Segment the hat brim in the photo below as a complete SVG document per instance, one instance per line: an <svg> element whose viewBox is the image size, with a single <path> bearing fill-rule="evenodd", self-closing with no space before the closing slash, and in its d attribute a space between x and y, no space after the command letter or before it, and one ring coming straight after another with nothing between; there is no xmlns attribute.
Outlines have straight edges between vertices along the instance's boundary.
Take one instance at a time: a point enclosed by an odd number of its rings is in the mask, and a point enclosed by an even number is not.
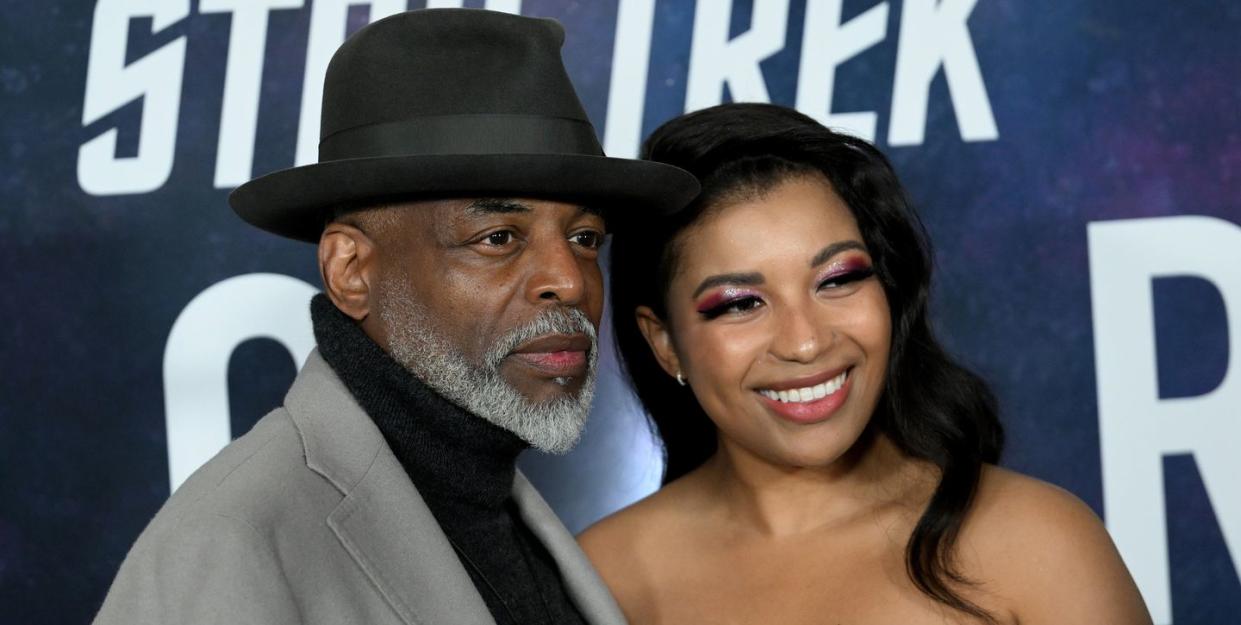
<svg viewBox="0 0 1241 625"><path fill-rule="evenodd" d="M329 214L335 210L395 199L430 199L450 197L524 197L572 202L606 211L609 217L622 218L672 213L686 206L699 193L699 182L686 171L663 163L599 156L564 154L458 154L450 155L418 155L337 160L276 171L243 184L229 195L229 204L244 221L278 235L309 242L318 242Z"/></svg>

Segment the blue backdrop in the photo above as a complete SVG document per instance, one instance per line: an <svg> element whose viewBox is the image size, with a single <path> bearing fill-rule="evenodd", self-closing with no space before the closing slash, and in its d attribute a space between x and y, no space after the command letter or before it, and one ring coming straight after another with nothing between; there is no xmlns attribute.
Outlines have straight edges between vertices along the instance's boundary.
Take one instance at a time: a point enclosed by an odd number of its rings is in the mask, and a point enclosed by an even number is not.
<svg viewBox="0 0 1241 625"><path fill-rule="evenodd" d="M610 154L632 157L642 136L673 115L726 100L765 100L788 105L874 140L891 157L926 221L936 247L935 321L950 348L987 377L997 390L1011 441L1004 464L1074 491L1104 517L1159 623L1225 625L1241 615L1241 495L1235 482L1241 463L1231 449L1241 440L1241 302L1241 5L1231 2L1135 0L1054 3L1011 0L615 0L607 2L491 0L488 7L560 19L566 27L565 63ZM313 249L247 228L226 206L226 191L254 175L313 159L323 64L345 35L378 16L407 7L405 0L103 0L97 5L51 0L4 10L0 63L0 315L0 622L83 623L92 617L130 544L187 471L279 402L310 342L305 302L317 283ZM523 457L523 466L574 531L656 487L660 461L633 399L607 358L598 403L582 447L564 458Z"/></svg>

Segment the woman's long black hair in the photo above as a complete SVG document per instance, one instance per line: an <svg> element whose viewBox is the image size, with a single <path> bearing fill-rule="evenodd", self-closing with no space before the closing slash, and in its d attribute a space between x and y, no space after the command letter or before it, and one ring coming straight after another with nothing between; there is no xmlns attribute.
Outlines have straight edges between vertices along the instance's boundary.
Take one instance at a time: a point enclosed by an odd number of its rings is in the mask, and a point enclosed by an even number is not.
<svg viewBox="0 0 1241 625"><path fill-rule="evenodd" d="M677 235L703 215L737 195L761 193L792 177L820 173L850 208L870 254L890 307L892 334L886 385L871 420L871 429L887 436L905 454L937 465L941 479L906 545L906 564L909 577L923 593L945 605L991 622L991 615L953 589L969 582L954 565L953 547L979 482L982 464L997 462L1004 442L995 399L985 382L950 358L932 335L927 309L932 264L928 238L888 160L875 147L860 139L831 131L810 118L788 108L762 104L724 104L673 119L656 130L643 144L643 158L682 167L701 180L703 191L689 207L672 217L616 224L610 262L612 312L618 350L636 391L663 441L666 461L665 484L698 467L716 451L717 431L690 391L677 385L659 366L635 323L635 309L643 304L667 321L666 294L679 256Z"/></svg>

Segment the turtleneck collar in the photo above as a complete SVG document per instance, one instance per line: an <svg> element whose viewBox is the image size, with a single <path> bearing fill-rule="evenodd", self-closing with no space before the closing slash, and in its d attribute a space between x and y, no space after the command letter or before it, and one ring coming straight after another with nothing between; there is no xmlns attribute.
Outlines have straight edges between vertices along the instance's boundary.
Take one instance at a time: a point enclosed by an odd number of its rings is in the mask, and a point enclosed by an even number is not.
<svg viewBox="0 0 1241 625"><path fill-rule="evenodd" d="M357 323L337 309L324 294L312 298L311 313L319 352L375 423L425 500L437 516L446 509L500 509L509 498L515 476L516 458L528 446L515 435L461 408L434 391L395 360L366 335Z"/></svg>

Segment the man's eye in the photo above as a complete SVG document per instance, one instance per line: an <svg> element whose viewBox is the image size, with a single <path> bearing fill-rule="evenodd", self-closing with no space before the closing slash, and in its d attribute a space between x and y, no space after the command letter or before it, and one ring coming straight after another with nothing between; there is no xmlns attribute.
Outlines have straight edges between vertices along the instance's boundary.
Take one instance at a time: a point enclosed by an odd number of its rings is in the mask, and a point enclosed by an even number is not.
<svg viewBox="0 0 1241 625"><path fill-rule="evenodd" d="M505 230L492 233L483 238L483 242L496 247L504 246L512 242L513 238L513 232L506 230Z"/></svg>
<svg viewBox="0 0 1241 625"><path fill-rule="evenodd" d="M570 238L573 242L581 246L591 249L598 249L602 244L604 236L602 233L595 231L584 231L575 234Z"/></svg>

